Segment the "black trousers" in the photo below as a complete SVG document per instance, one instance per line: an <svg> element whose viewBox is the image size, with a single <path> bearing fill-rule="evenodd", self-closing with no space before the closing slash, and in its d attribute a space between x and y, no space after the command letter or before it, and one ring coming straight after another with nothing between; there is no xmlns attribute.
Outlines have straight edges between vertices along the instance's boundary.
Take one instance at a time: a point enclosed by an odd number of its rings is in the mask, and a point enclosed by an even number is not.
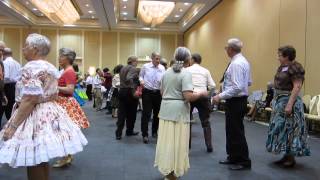
<svg viewBox="0 0 320 180"><path fill-rule="evenodd" d="M151 113L153 113L152 130L152 134L157 134L158 129L159 125L159 118L158 116L160 108L162 98L161 95L160 90L156 90L154 91L144 88L142 94L142 102L143 108L141 122L141 126L142 136L144 137L148 137L148 127L149 121L151 117Z"/></svg>
<svg viewBox="0 0 320 180"><path fill-rule="evenodd" d="M210 115L210 111L209 107L210 107L209 101L207 97L202 97L197 100L193 102L191 102L191 108L190 115L192 115L193 109L196 108L198 109L200 119L202 127L203 128L210 127L210 123L209 119Z"/></svg>
<svg viewBox="0 0 320 180"><path fill-rule="evenodd" d="M116 136L120 136L122 135L122 131L124 127L125 123L126 125L126 134L132 134L134 129L134 123L135 125L137 111L138 99L134 97L133 96L133 89L131 88L121 88L119 91L119 103L118 116L117 125Z"/></svg>
<svg viewBox="0 0 320 180"><path fill-rule="evenodd" d="M93 86L90 84L89 83L86 87L86 95L88 96L88 100L91 101L92 99L92 90Z"/></svg>
<svg viewBox="0 0 320 180"><path fill-rule="evenodd" d="M4 85L4 92L8 100L8 104L5 106L0 105L1 106L0 111L0 127L1 125L1 120L4 113L8 121L10 119L13 106L15 102L15 87L16 83L8 83Z"/></svg>
<svg viewBox="0 0 320 180"><path fill-rule="evenodd" d="M251 161L249 157L249 152L247 142L245 136L245 132L244 128L243 119L245 115L247 106L247 97L245 96L243 97L234 97L230 99L226 100L226 108L225 112L226 122L226 149L228 157L227 157L229 160L242 165L251 166Z"/></svg>

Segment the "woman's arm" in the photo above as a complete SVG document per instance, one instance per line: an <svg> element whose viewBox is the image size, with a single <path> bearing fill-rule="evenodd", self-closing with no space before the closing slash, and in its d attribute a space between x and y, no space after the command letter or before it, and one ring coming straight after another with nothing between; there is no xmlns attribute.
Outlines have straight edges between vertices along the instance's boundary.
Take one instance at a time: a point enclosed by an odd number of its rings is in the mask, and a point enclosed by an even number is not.
<svg viewBox="0 0 320 180"><path fill-rule="evenodd" d="M208 92L206 91L200 92L184 91L183 94L184 97L187 102L192 102L203 96L207 96L208 94Z"/></svg>
<svg viewBox="0 0 320 180"><path fill-rule="evenodd" d="M285 108L285 111L286 115L291 115L292 113L292 109L297 97L299 94L301 90L302 86L302 80L300 79L298 79L293 81L293 88L288 102Z"/></svg>
<svg viewBox="0 0 320 180"><path fill-rule="evenodd" d="M69 84L65 87L61 87L59 86L58 88L59 92L64 94L73 95L75 86L74 84Z"/></svg>
<svg viewBox="0 0 320 180"><path fill-rule="evenodd" d="M5 130L3 138L4 141L9 140L14 134L16 130L25 119L30 115L33 110L35 106L39 101L40 96L36 95L24 95L21 100L21 102L17 111L17 113L10 123L8 128Z"/></svg>

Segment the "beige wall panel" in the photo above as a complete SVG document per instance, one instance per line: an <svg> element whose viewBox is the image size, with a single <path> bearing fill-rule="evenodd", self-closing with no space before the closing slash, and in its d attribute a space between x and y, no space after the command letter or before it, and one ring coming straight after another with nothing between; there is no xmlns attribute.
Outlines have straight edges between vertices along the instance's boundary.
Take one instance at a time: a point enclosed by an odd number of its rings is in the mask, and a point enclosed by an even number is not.
<svg viewBox="0 0 320 180"><path fill-rule="evenodd" d="M120 63L125 65L126 63L127 65L127 60L130 55L135 55L135 38L134 33L130 33L122 32L120 34Z"/></svg>
<svg viewBox="0 0 320 180"><path fill-rule="evenodd" d="M58 67L57 58L58 58L57 51L57 31L53 29L42 29L41 32L42 35L44 35L50 40L51 44L51 49L47 59L48 59L48 61L57 67Z"/></svg>
<svg viewBox="0 0 320 180"><path fill-rule="evenodd" d="M20 53L22 50L20 46L20 29L18 28L4 28L3 35L3 40L6 44L7 47L11 48L13 53L13 57L19 62L20 62Z"/></svg>
<svg viewBox="0 0 320 180"><path fill-rule="evenodd" d="M166 59L168 64L173 58L174 52L176 47L175 45L176 39L176 35L163 34L162 36L161 34L161 53L162 57Z"/></svg>
<svg viewBox="0 0 320 180"><path fill-rule="evenodd" d="M158 34L144 33L138 33L137 36L137 56L140 58L144 58L147 56L151 56L151 53L154 52L159 52L159 36Z"/></svg>
<svg viewBox="0 0 320 180"><path fill-rule="evenodd" d="M229 60L224 50L227 40L232 37L239 37L244 43L243 54L247 57L250 62L252 67L254 83L252 89L265 89L266 82L272 79L277 66L276 55L276 49L279 43L279 4L278 0L259 1L253 0L241 0L236 1L223 1L188 31L185 34L185 45L190 48L193 53L197 52L201 54L203 58L203 65L209 69L213 75L215 81L218 82L222 76Z"/></svg>
<svg viewBox="0 0 320 180"><path fill-rule="evenodd" d="M89 68L89 67L93 66L94 67L99 67L99 63L100 37L100 33L97 31L86 31L84 36L84 60L83 58L84 68L85 72L87 72Z"/></svg>
<svg viewBox="0 0 320 180"><path fill-rule="evenodd" d="M305 46L306 18L306 0L281 0L280 23L280 46L285 45L292 45L296 48L297 54L297 58L296 58L303 66L305 63Z"/></svg>
<svg viewBox="0 0 320 180"><path fill-rule="evenodd" d="M59 30L59 48L63 48L64 47L73 49L77 53L77 57L83 57L82 46L82 32L79 30Z"/></svg>
<svg viewBox="0 0 320 180"><path fill-rule="evenodd" d="M117 33L115 32L103 32L102 43L102 67L108 67L112 72L113 68L117 65L117 43Z"/></svg>
<svg viewBox="0 0 320 180"><path fill-rule="evenodd" d="M316 95L320 94L319 72L320 63L319 58L319 50L320 34L319 36L320 28L320 20L319 22L320 13L319 9L320 5L320 1L318 0L308 0L307 7L307 44L306 48L307 52L306 73L305 80L305 93L308 94L312 95Z"/></svg>

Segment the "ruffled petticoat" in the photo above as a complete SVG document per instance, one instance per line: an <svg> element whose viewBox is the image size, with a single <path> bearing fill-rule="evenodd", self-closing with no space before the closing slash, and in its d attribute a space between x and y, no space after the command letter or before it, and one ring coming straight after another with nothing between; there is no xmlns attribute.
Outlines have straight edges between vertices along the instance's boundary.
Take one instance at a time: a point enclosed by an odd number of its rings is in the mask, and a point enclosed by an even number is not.
<svg viewBox="0 0 320 180"><path fill-rule="evenodd" d="M17 129L12 138L6 141L3 141L3 135L5 130L16 115L17 111L13 113L12 117L0 133L0 164L7 164L12 167L33 166L44 162L48 162L50 159L58 157L63 157L69 154L75 154L83 150L83 146L87 145L87 141L80 129L70 118L65 110L55 102L48 102L44 103L41 103L37 105L29 116Z"/></svg>
<svg viewBox="0 0 320 180"><path fill-rule="evenodd" d="M57 100L58 104L64 108L67 112L72 121L78 125L79 127L84 129L89 127L90 125L88 120L84 112L77 101L74 97L63 97L59 96Z"/></svg>

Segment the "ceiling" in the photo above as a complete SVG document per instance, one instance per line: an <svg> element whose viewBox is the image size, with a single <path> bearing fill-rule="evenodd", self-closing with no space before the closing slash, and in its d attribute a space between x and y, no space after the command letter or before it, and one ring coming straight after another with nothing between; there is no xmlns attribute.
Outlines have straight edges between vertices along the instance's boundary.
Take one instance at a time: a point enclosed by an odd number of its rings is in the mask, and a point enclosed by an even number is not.
<svg viewBox="0 0 320 180"><path fill-rule="evenodd" d="M175 2L175 8L162 24L152 28L145 25L142 22L137 16L137 11L139 0L73 0L79 8L80 19L72 25L64 25L69 26L85 28L100 28L108 30L134 30L157 31L184 32L217 4L222 0L157 0L160 1L171 1ZM0 24L15 24L33 26L59 26L52 22L42 13L28 0L0 0Z"/></svg>

